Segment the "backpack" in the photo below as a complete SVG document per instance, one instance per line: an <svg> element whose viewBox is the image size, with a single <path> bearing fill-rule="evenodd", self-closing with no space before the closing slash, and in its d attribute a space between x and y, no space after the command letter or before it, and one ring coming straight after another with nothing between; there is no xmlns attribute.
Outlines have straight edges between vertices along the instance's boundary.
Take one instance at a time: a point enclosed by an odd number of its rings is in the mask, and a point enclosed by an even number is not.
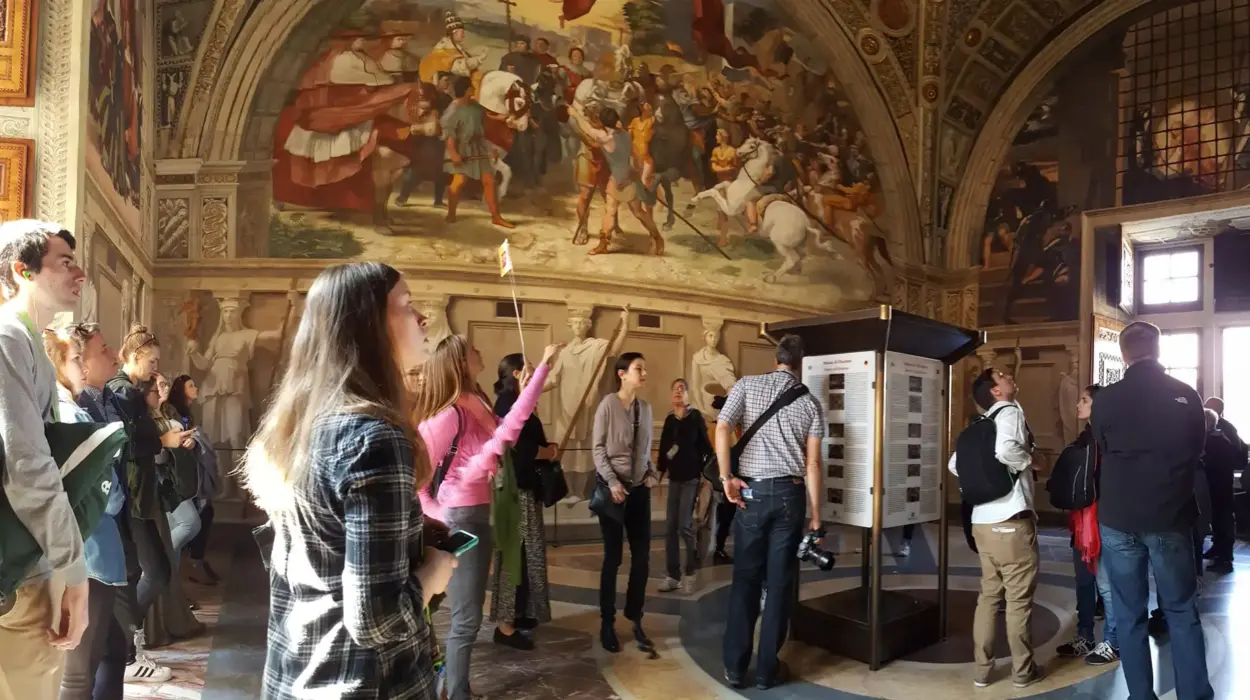
<svg viewBox="0 0 1250 700"><path fill-rule="evenodd" d="M974 506L988 503L1008 495L1014 488L1018 475L997 459L995 448L997 432L995 418L1007 405L988 414L978 417L959 435L956 445L956 469L963 501Z"/></svg>
<svg viewBox="0 0 1250 700"><path fill-rule="evenodd" d="M1047 487L1052 505L1058 509L1072 511L1080 510L1088 507L1098 500L1098 496L1094 465L1094 447L1092 443L1085 445L1072 444L1065 448L1057 459L1047 483Z"/></svg>

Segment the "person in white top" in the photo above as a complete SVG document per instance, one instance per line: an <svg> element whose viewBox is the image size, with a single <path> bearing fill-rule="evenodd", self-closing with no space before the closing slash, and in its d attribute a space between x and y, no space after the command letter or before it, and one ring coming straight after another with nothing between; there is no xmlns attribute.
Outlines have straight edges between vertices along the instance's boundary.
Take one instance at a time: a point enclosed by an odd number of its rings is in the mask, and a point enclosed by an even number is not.
<svg viewBox="0 0 1250 700"><path fill-rule="evenodd" d="M975 506L972 514L973 534L979 553L982 571L981 590L974 619L975 687L988 687L994 666L994 640L997 611L1005 597L1007 634L1013 661L1013 682L1018 689L1030 686L1043 679L1043 669L1034 662L1029 627L1039 561L1035 512L1033 508L1033 481L1031 473L1033 440L1021 407L1016 401L1017 389L1013 378L997 369L987 369L973 382L973 399L995 422L994 457L1016 477L1010 492L1000 498ZM952 454L948 469L957 476L956 454Z"/></svg>

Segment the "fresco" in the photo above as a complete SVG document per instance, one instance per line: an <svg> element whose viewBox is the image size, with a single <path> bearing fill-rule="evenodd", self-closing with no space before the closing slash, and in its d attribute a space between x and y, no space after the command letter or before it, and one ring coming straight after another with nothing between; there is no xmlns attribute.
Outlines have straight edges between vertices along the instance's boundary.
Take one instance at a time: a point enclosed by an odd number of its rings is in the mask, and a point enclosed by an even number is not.
<svg viewBox="0 0 1250 700"><path fill-rule="evenodd" d="M101 184L109 183L116 196L115 204L134 232L139 231L139 211L141 164L143 35L144 17L138 12L136 0L94 0L90 26L88 93L89 109L87 165Z"/></svg>
<svg viewBox="0 0 1250 700"><path fill-rule="evenodd" d="M837 78L812 44L765 7L740 0L548 0L538 2L373 0L328 33L286 104L274 133L273 197L268 255L275 257L335 258L359 256L417 263L496 264L496 247L508 236L518 270L626 280L634 283L825 308L886 297L893 268L880 222L886 211L870 146Z"/></svg>
<svg viewBox="0 0 1250 700"><path fill-rule="evenodd" d="M1059 140L1055 116L1056 96L1046 97L1032 112L1015 139L997 179L988 207L979 254L981 264L979 326L1075 320L1079 290L1080 222L1078 207L1061 201L1059 189Z"/></svg>

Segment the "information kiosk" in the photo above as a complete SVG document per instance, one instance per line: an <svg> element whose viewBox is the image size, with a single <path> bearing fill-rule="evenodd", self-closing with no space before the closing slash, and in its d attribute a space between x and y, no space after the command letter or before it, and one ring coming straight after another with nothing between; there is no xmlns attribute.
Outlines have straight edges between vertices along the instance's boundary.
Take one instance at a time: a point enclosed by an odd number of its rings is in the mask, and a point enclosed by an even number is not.
<svg viewBox="0 0 1250 700"><path fill-rule="evenodd" d="M875 671L887 662L942 640L946 629L948 551L947 494L951 409L951 366L985 342L984 334L882 306L861 311L765 325L765 334L776 340L786 334L799 334L806 348L802 379L825 411L827 427L821 453L825 475L822 519L827 523L854 526L864 530L860 587L799 602L791 624L796 639L866 663ZM936 601L883 589L882 529L939 521L938 583Z"/></svg>

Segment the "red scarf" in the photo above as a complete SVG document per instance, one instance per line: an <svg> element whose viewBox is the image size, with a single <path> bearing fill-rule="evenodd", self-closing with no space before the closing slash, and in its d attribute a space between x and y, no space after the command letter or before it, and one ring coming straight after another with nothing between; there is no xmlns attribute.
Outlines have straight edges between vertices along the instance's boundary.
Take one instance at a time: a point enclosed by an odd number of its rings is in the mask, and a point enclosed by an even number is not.
<svg viewBox="0 0 1250 700"><path fill-rule="evenodd" d="M1101 548L1101 544L1097 513L1098 505L1096 501L1088 507L1070 513L1070 528L1074 537L1074 546L1081 554L1081 558L1085 562L1091 573L1097 574L1097 567Z"/></svg>

